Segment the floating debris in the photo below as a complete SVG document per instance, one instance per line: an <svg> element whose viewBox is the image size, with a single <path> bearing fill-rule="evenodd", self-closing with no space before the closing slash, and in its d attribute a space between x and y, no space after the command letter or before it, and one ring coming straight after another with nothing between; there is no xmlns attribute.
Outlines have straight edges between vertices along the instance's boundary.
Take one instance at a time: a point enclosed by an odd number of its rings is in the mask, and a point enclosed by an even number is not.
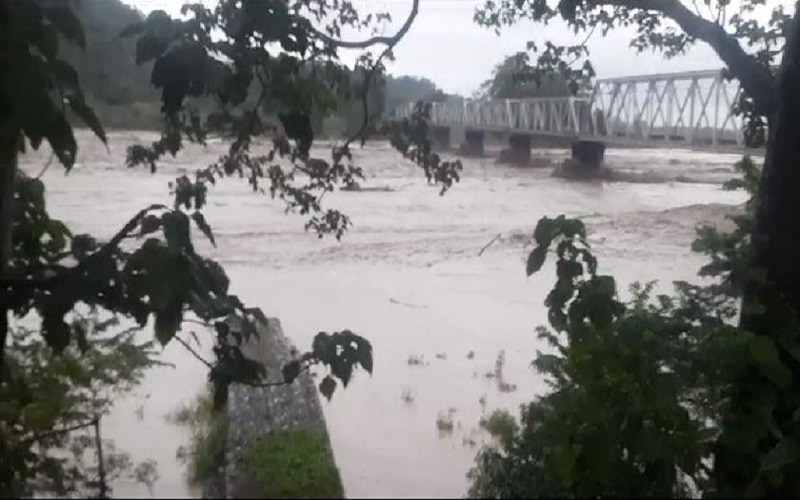
<svg viewBox="0 0 800 500"><path fill-rule="evenodd" d="M420 355L410 355L406 363L410 366L422 366L426 364L424 360L424 356Z"/></svg>

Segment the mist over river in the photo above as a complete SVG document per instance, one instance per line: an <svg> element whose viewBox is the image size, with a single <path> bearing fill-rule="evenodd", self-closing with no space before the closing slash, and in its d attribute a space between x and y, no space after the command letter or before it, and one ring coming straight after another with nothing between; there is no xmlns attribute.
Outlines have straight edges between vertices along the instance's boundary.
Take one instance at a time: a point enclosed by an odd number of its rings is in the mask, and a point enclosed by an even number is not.
<svg viewBox="0 0 800 500"><path fill-rule="evenodd" d="M524 270L532 232L540 216L564 214L584 218L602 271L616 276L623 292L631 281L658 279L666 291L673 280L693 280L704 259L689 250L696 224L717 221L746 200L743 193L722 191L720 184L734 175L731 167L739 156L669 150L608 150L605 163L612 169L660 181L645 183L574 182L550 176L552 170L497 165L494 159L464 160L463 179L444 196L426 183L422 172L382 142L354 150L355 162L366 171L362 186L387 189L329 193L324 203L349 215L355 224L340 242L304 232L302 216L284 214L283 203L252 192L244 179L229 178L211 188L206 216L217 238L217 249L197 238L199 250L220 260L232 281L232 290L248 305L261 307L268 316L278 317L299 350L306 350L316 332L350 329L373 342L375 367L373 377L359 371L346 390L337 390L331 402L323 402L333 448L348 497L463 497L468 485L466 474L485 435L478 428L480 416L497 408L516 409L545 388L541 377L529 366L540 346L533 329L547 320L543 300L555 280L552 265L529 279ZM87 133L80 132L78 163L68 176L54 163L43 176L50 214L65 221L73 230L108 238L145 205L171 201L167 185L176 175L213 162L226 148L221 142L190 148L165 162L156 174L124 167L125 147L133 142L154 140L152 133L110 133L109 150ZM154 369L133 396L119 403L111 417L103 420L103 433L138 459L156 459L160 475L153 492L154 496L192 497L175 453L190 435L165 421L164 416L191 399L205 386L207 369L175 342L164 351L164 358L177 367ZM502 377L517 390L499 391L497 381L487 377L502 350L506 354ZM22 158L24 171L37 174L50 156L44 149ZM145 486L121 481L114 485L114 496L150 496ZM455 426L452 433L441 433L436 426L437 415L451 413ZM535 150L534 155L560 160L567 153L557 150ZM424 358L422 366L408 365L410 355ZM316 155L327 155L327 144L320 144ZM500 233L500 237L479 256L479 251Z"/></svg>

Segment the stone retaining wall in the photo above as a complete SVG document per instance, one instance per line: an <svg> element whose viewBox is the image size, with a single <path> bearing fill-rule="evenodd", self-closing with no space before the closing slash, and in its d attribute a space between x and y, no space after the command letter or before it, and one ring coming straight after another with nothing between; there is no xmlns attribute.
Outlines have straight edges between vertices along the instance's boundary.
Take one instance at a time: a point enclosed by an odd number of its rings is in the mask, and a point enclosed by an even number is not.
<svg viewBox="0 0 800 500"><path fill-rule="evenodd" d="M333 463L333 456L316 385L308 372L303 372L291 385L265 388L253 387L236 384L230 387L227 412L228 416L228 433L225 456L225 466L219 477L206 486L205 497L223 498L263 498L252 479L240 467L243 456L258 439L271 432L292 430L298 428L318 429L325 437L328 458ZM261 332L260 336L243 346L242 350L245 356L265 363L271 380L281 380L281 367L293 359L293 347L290 340L285 336L278 319L270 318L268 327Z"/></svg>

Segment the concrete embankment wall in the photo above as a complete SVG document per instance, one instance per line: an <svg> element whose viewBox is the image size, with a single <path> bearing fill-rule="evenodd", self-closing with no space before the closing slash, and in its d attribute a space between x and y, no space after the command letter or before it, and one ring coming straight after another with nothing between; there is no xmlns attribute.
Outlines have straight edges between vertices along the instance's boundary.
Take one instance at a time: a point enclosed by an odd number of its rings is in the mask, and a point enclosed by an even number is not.
<svg viewBox="0 0 800 500"><path fill-rule="evenodd" d="M260 439L270 439L271 434L304 429L316 431L324 438L324 458L336 472L336 481L341 489L341 482L336 469L317 388L310 374L304 371L292 384L275 387L256 387L234 384L230 388L227 406L228 427L224 469L214 483L207 485L204 496L218 498L264 498L264 489L243 464L246 455ZM270 380L281 380L281 367L295 358L291 342L284 334L279 319L270 318L268 327L262 330L258 339L253 339L242 347L243 355L266 364Z"/></svg>

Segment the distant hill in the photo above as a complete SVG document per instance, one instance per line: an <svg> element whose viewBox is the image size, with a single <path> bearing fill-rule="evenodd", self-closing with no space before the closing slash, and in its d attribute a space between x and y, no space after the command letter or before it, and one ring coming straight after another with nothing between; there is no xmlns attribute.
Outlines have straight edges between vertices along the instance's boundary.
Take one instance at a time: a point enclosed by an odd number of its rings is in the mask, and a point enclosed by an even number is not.
<svg viewBox="0 0 800 500"><path fill-rule="evenodd" d="M61 44L63 56L77 69L83 89L105 127L109 129L150 129L160 127L160 92L150 84L151 63L140 66L135 65L135 38L120 38L119 34L128 26L143 19L142 13L119 0L87 0L77 4L76 12L83 23L87 41L85 51L65 42ZM389 114L399 105L420 100L444 100L450 96L441 91L431 80L417 77L385 75L383 84L372 88L369 98L370 115L374 119ZM333 124L332 134L352 133L360 126L363 115L360 98L354 98L340 103L335 117L328 117L328 122ZM315 117L315 127L320 131L323 121L322 117Z"/></svg>
<svg viewBox="0 0 800 500"><path fill-rule="evenodd" d="M160 119L160 93L150 83L150 74L152 63L139 66L135 62L135 38L120 39L119 35L125 27L143 19L142 13L118 0L91 0L77 3L76 12L83 24L86 35L86 49L83 50L68 43L61 43L62 54L77 70L83 89L98 115L107 128L152 128L158 126Z"/></svg>

